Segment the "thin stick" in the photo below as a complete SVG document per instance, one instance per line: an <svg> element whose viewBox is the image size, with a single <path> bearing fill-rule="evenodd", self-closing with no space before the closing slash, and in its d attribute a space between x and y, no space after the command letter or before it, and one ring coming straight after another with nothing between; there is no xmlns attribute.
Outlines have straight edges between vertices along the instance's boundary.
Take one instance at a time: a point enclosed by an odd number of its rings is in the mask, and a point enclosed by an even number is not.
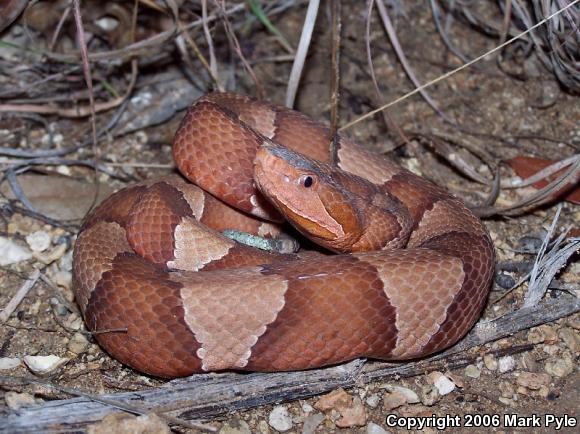
<svg viewBox="0 0 580 434"><path fill-rule="evenodd" d="M336 165L337 159L337 136L339 103L340 93L340 56L341 34L342 21L341 20L341 0L332 0L332 23L331 42L332 46L331 57L331 67L332 71L331 78L331 86L330 105L331 109L330 120L330 130L332 138L330 145L330 160L331 164Z"/></svg>
<svg viewBox="0 0 580 434"><path fill-rule="evenodd" d="M219 88L219 83L217 79L218 75L217 66L217 62L214 49L213 40L209 28L208 24L207 5L207 0L202 0L202 24L204 32L208 47L210 61L209 65L209 69L210 73L216 84Z"/></svg>
<svg viewBox="0 0 580 434"><path fill-rule="evenodd" d="M310 0L305 19L299 43L289 79L288 84L285 103L286 107L293 108L300 79L304 66L307 53L309 48L314 27L315 24L320 2L319 0Z"/></svg>
<svg viewBox="0 0 580 434"><path fill-rule="evenodd" d="M385 109L397 104L402 101L443 80L444 80L460 71L467 68L483 59L487 56L496 52L508 45L528 34L545 23L578 3L580 0L573 0L572 2L540 21L523 32L519 34L489 51L477 57L463 65L448 72L437 78L430 81L408 93L350 122L340 128L339 131L343 131Z"/></svg>
<svg viewBox="0 0 580 434"><path fill-rule="evenodd" d="M27 294L33 287L36 283L40 276L40 270L36 269L30 276L23 284L20 288L8 303L0 314L0 323L6 322L10 316L19 305Z"/></svg>

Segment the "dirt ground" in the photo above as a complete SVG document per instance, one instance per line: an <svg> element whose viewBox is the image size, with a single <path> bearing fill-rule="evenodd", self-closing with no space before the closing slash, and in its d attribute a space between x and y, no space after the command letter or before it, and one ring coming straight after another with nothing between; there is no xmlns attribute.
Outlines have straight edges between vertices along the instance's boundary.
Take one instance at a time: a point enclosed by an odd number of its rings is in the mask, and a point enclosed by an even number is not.
<svg viewBox="0 0 580 434"><path fill-rule="evenodd" d="M451 392L442 395L427 374L405 379L389 378L349 390L343 396L351 413L334 404L324 409L318 397L222 415L207 422L224 433L260 432L403 433L408 429L388 426L386 416L460 416L463 425L446 432L555 432L554 426L469 428L464 426L470 415L497 415L514 414L525 416L550 414L579 419L580 377L577 366L580 348L580 314L515 334L473 350L475 361L470 366L443 373L455 386ZM438 134L482 150L496 162L523 155L559 160L577 154L580 143L580 107L578 97L564 92L551 74L531 59L520 66L514 60L504 59L505 66L522 73L511 77L498 68L498 55L492 55L470 68L448 78L427 89L432 99L459 127L446 123L417 94L392 107L387 113L400 128L410 134ZM159 385L164 381L140 375L107 356L94 341L83 339L81 321L74 307L70 279L70 256L75 235L74 230L59 228L18 213L3 213L0 231L25 247L28 235L39 231L49 234L51 244L43 255L0 268L0 306L5 306L32 271L42 265L55 286L37 283L4 325L0 325L0 358L22 358L28 355L56 355L70 360L48 376L50 382L92 393L147 389ZM343 24L340 117L342 125L378 106L367 65L364 41L364 1L343 1ZM405 15L392 15L401 44L420 82L427 82L462 64L446 48L423 1L404 2ZM170 165L170 137L183 112L165 124L102 142L101 160L120 164L111 170L133 180L160 176L172 170L165 167L147 167L134 163ZM329 119L330 29L328 9L324 6L319 14L314 41L301 82L296 107L317 119ZM493 238L499 262L531 262L535 255L521 252L526 243L542 240L555 215L556 203L517 217L492 217L484 221ZM491 188L467 180L428 147L399 147L389 154L401 164L445 186L470 204L482 204ZM267 32L255 25L252 31L239 39L269 100L283 103L291 62L259 61L275 54L278 47ZM373 59L384 102L390 101L414 89L375 17L371 32ZM0 417L18 410L18 399L49 400L70 396L35 385L9 385L4 378L0 391ZM525 283L506 295L499 279L518 279L523 273L501 271L490 296L484 318L494 318L520 306L527 287ZM398 140L379 115L349 128L348 133L377 151L391 149ZM474 57L494 47L498 42L456 22L450 34L458 48ZM273 22L295 47L301 31L305 9L304 3L273 18ZM580 207L563 201L558 227L579 228ZM558 282L574 286L577 297L580 269L577 257L557 276ZM81 123L51 118L53 134L62 134L60 146L67 146L67 134ZM501 192L498 204L506 206L534 192L532 187ZM487 355L491 350L533 343L531 350L501 359ZM391 386L402 386L416 393L418 401L396 405ZM59 166L58 171L90 183L92 172L83 167ZM487 179L493 178L487 166L456 145L455 149ZM23 146L33 147L46 132L44 125L34 123ZM98 176L105 190L121 188L127 183L103 173ZM255 95L255 88L240 68L236 90ZM23 362L18 368L0 371L1 376L32 376ZM227 58L227 40L216 39L217 56ZM21 127L2 119L2 131ZM514 176L510 168L504 164L501 168L502 177ZM551 290L546 297L560 297L563 291ZM560 431L578 433L578 425ZM62 207L73 207L65 197ZM426 428L421 432L437 432L437 428Z"/></svg>

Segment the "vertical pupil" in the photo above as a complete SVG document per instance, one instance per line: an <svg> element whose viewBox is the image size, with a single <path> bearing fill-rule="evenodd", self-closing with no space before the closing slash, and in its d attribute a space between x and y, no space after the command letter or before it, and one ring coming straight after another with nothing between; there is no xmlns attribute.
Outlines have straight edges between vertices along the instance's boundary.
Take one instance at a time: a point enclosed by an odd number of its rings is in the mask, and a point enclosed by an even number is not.
<svg viewBox="0 0 580 434"><path fill-rule="evenodd" d="M304 180L304 187L308 188L308 187L312 186L313 181L312 178L313 177L307 176Z"/></svg>

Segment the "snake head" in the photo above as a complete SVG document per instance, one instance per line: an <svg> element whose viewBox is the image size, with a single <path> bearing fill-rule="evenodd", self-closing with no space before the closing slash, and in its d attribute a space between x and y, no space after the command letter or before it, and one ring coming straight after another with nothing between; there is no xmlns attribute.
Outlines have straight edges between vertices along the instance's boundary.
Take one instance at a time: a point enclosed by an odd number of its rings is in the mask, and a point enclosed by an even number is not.
<svg viewBox="0 0 580 434"><path fill-rule="evenodd" d="M350 246L360 237L363 230L363 219L353 202L351 193L340 182L339 169L323 164L281 146L265 142L258 150L254 163L254 178L258 187L262 193L286 218L292 225L311 240L333 251L348 251Z"/></svg>

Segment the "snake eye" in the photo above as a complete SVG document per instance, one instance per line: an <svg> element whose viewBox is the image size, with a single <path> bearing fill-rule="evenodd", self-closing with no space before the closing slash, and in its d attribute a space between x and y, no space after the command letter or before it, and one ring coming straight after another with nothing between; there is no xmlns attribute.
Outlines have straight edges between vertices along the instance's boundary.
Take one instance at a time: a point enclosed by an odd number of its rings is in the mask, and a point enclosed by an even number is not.
<svg viewBox="0 0 580 434"><path fill-rule="evenodd" d="M314 183L314 179L312 176L308 175L302 175L299 179L299 184L306 188L310 188Z"/></svg>

